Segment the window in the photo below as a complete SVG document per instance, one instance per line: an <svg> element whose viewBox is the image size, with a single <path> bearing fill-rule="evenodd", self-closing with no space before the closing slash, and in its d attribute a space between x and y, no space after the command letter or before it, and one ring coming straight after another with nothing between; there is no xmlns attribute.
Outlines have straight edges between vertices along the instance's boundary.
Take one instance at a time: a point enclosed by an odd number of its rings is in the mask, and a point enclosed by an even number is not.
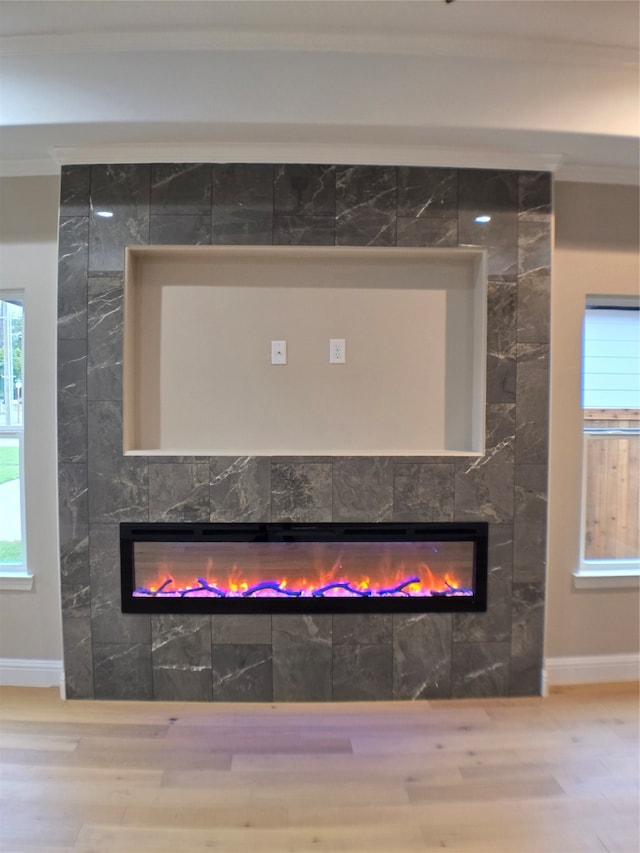
<svg viewBox="0 0 640 853"><path fill-rule="evenodd" d="M23 393L24 389L23 352L24 311L22 294L17 292L0 291L0 575L26 574L26 563L24 523L23 435L24 431Z"/></svg>
<svg viewBox="0 0 640 853"><path fill-rule="evenodd" d="M640 571L640 304L636 298L620 298L588 297L585 311L583 347L583 435L582 544L580 576L636 576Z"/></svg>

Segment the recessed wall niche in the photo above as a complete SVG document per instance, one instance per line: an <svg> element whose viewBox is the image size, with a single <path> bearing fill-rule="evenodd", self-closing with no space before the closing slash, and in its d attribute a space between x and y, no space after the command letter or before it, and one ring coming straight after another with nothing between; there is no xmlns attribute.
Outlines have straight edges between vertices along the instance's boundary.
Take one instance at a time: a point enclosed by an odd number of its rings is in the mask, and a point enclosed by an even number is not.
<svg viewBox="0 0 640 853"><path fill-rule="evenodd" d="M396 456L430 454L480 454L484 449L486 334L486 253L483 249L391 248L376 247L146 246L127 248L125 277L123 442L125 454ZM329 341L337 338L346 340L346 363L330 364ZM287 364L271 364L271 341L287 341Z"/></svg>

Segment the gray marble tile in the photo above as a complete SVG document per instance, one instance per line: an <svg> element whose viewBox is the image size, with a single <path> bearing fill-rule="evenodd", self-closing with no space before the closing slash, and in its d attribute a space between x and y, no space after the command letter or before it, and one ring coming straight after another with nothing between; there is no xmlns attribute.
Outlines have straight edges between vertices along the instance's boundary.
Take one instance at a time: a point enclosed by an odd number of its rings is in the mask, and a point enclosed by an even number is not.
<svg viewBox="0 0 640 853"><path fill-rule="evenodd" d="M90 618L91 591L88 579L85 583L68 583L64 581L61 585L61 604L63 616L67 619L86 619Z"/></svg>
<svg viewBox="0 0 640 853"><path fill-rule="evenodd" d="M330 521L332 516L332 465L323 463L301 463L291 464L274 462L272 466L272 520L277 521Z"/></svg>
<svg viewBox="0 0 640 853"><path fill-rule="evenodd" d="M458 221L459 225L458 237L460 245L476 245L488 248L488 273L490 278L501 280L515 280L518 267L518 177L516 172L462 169L458 172L459 205ZM489 215L492 219L486 223L476 223L477 215Z"/></svg>
<svg viewBox="0 0 640 853"><path fill-rule="evenodd" d="M223 212L216 212L214 207L211 235L211 243L215 245L271 245L274 241L274 219L272 213L252 210L246 210L240 207L234 207ZM282 243L296 242L293 238L286 240L283 235ZM282 234L286 234L285 226ZM301 238L298 233L297 238Z"/></svg>
<svg viewBox="0 0 640 853"><path fill-rule="evenodd" d="M62 583L73 584L88 583L89 579L88 522L88 489L86 464L61 463L58 470L60 561L60 570Z"/></svg>
<svg viewBox="0 0 640 853"><path fill-rule="evenodd" d="M393 521L452 521L454 513L454 488L455 468L453 460L443 464L396 462L394 466L394 495L393 502L394 508Z"/></svg>
<svg viewBox="0 0 640 853"><path fill-rule="evenodd" d="M122 399L122 347L123 325L123 285L121 276L111 277L89 277L88 288L88 347L87 390L88 400L113 400L118 401Z"/></svg>
<svg viewBox="0 0 640 853"><path fill-rule="evenodd" d="M486 408L486 456L492 456L513 453L513 449L516 424L516 406L508 404L489 404Z"/></svg>
<svg viewBox="0 0 640 853"><path fill-rule="evenodd" d="M103 472L99 467L89 464L89 499L90 521L94 523L117 523L121 521L148 521L148 477L147 466L136 459L132 459Z"/></svg>
<svg viewBox="0 0 640 853"><path fill-rule="evenodd" d="M338 457L333 464L333 521L356 521L374 522L390 521L393 516L393 494L394 472L392 459L387 457Z"/></svg>
<svg viewBox="0 0 640 853"><path fill-rule="evenodd" d="M517 371L517 403L515 456L517 464L546 464L548 456L548 418L549 396L549 347L545 344L518 344L517 351L518 364Z"/></svg>
<svg viewBox="0 0 640 853"><path fill-rule="evenodd" d="M401 247L456 247L458 243L458 218L421 218L397 217L397 245Z"/></svg>
<svg viewBox="0 0 640 853"><path fill-rule="evenodd" d="M391 643L384 644L349 644L333 646L333 701L379 701L392 699L393 693L392 683L393 679L392 667L393 659Z"/></svg>
<svg viewBox="0 0 640 853"><path fill-rule="evenodd" d="M90 166L85 165L62 166L61 172L60 217L81 216L89 216Z"/></svg>
<svg viewBox="0 0 640 853"><path fill-rule="evenodd" d="M415 464L448 465L453 464L454 458L450 455L445 454L441 455L428 455L421 454L417 455L410 455L394 458L394 464Z"/></svg>
<svg viewBox="0 0 640 853"><path fill-rule="evenodd" d="M151 639L150 617L146 615L122 614L121 609L119 538L119 527L114 524L109 525L95 525L90 528L89 537L91 589L91 607L92 629L94 643L141 643L150 647Z"/></svg>
<svg viewBox="0 0 640 853"><path fill-rule="evenodd" d="M541 691L541 678L543 658L544 610L544 585L540 583L525 584L515 583L513 590L513 620L511 657L510 695L539 695Z"/></svg>
<svg viewBox="0 0 640 853"><path fill-rule="evenodd" d="M458 457L455 462L455 519L460 521L473 520L484 520L494 523L510 522L513 516L514 436L515 429L513 404L487 405L487 418L486 451L484 456L473 458Z"/></svg>
<svg viewBox="0 0 640 853"><path fill-rule="evenodd" d="M69 398L62 394L58 394L58 458L61 464L70 463L87 463L87 406L86 399Z"/></svg>
<svg viewBox="0 0 640 853"><path fill-rule="evenodd" d="M61 600L63 639L63 658L65 674L65 687L67 699L75 698L86 699L93 698L93 656L90 611L90 584L67 583L63 581L61 588Z"/></svg>
<svg viewBox="0 0 640 853"><path fill-rule="evenodd" d="M478 246L488 249L488 274L491 279L505 281L516 281L518 269L518 223L516 211L502 211L478 206L472 210L461 209L458 218L458 241L460 246ZM475 222L477 215L489 213L491 220L486 223Z"/></svg>
<svg viewBox="0 0 640 853"><path fill-rule="evenodd" d="M335 457L326 455L307 455L303 456L297 455L283 455L271 458L271 462L272 466L277 464L281 465L302 464L325 464L332 465Z"/></svg>
<svg viewBox="0 0 640 853"><path fill-rule="evenodd" d="M552 209L552 175L548 172L519 172L519 216L522 221L546 221L550 220Z"/></svg>
<svg viewBox="0 0 640 853"><path fill-rule="evenodd" d="M273 245L303 245L326 246L335 244L336 225L334 217L321 216L275 215L273 225Z"/></svg>
<svg viewBox="0 0 640 853"><path fill-rule="evenodd" d="M90 521L112 523L123 521L148 521L148 465L143 458L122 457L122 408L120 403L106 402L90 402L88 408L89 447L88 465Z"/></svg>
<svg viewBox="0 0 640 853"><path fill-rule="evenodd" d="M411 699L448 698L451 691L451 656L452 622L451 614L430 614L393 614L393 698L398 699Z"/></svg>
<svg viewBox="0 0 640 853"><path fill-rule="evenodd" d="M214 614L211 618L212 644L238 645L245 644L253 645L270 644L272 637L272 616L267 614Z"/></svg>
<svg viewBox="0 0 640 853"><path fill-rule="evenodd" d="M273 219L274 167L269 164L215 164L213 168L212 221L212 244L271 244L273 239Z"/></svg>
<svg viewBox="0 0 640 853"><path fill-rule="evenodd" d="M274 208L276 212L307 217L328 216L334 218L336 207L336 166L294 164L276 165L274 176Z"/></svg>
<svg viewBox="0 0 640 853"><path fill-rule="evenodd" d="M149 700L153 698L153 694L150 645L136 643L94 643L94 678L96 699L123 700Z"/></svg>
<svg viewBox="0 0 640 853"><path fill-rule="evenodd" d="M89 242L89 271L94 272L121 272L124 268L124 248L128 245L148 244L149 237L150 166L141 164L122 165L93 165L91 171L91 193L90 197L91 219ZM98 217L97 212L103 210L113 212L113 218Z"/></svg>
<svg viewBox="0 0 640 853"><path fill-rule="evenodd" d="M86 337L79 339L59 339L57 349L57 374L58 388L64 398L71 397L82 400L86 397L87 389L87 342Z"/></svg>
<svg viewBox="0 0 640 853"><path fill-rule="evenodd" d="M149 520L156 522L204 522L209 520L210 513L209 500L209 463L192 464L183 463L181 464L149 464Z"/></svg>
<svg viewBox="0 0 640 853"><path fill-rule="evenodd" d="M396 213L397 180L395 167L381 166L357 165L355 166L340 166L336 167L335 185L336 213L338 215L362 204L372 204L377 210Z"/></svg>
<svg viewBox="0 0 640 853"><path fill-rule="evenodd" d="M214 522L241 521L248 522L269 521L271 512L271 459L264 457L215 457L210 460L210 520Z"/></svg>
<svg viewBox="0 0 640 853"><path fill-rule="evenodd" d="M139 457L145 460L146 464L164 465L187 464L209 464L211 457L207 456L185 455L166 456L154 455Z"/></svg>
<svg viewBox="0 0 640 853"><path fill-rule="evenodd" d="M272 616L273 632L273 701L329 701L332 697L332 664L331 615L309 616Z"/></svg>
<svg viewBox="0 0 640 853"><path fill-rule="evenodd" d="M547 465L516 465L515 472L514 560L514 581L519 582L544 581L546 570L546 530L547 508Z"/></svg>
<svg viewBox="0 0 640 853"><path fill-rule="evenodd" d="M339 166L336 170L336 245L395 245L396 237L396 173L394 168L379 166Z"/></svg>
<svg viewBox="0 0 640 853"><path fill-rule="evenodd" d="M510 643L453 643L452 679L452 697L457 698L494 697L508 695L509 683Z"/></svg>
<svg viewBox="0 0 640 853"><path fill-rule="evenodd" d="M341 213L336 217L335 228L335 244L343 246L396 246L396 219L394 213L379 210L372 206L364 203Z"/></svg>
<svg viewBox="0 0 640 853"><path fill-rule="evenodd" d="M518 291L514 283L505 283L489 282L488 288L487 335L487 369L486 392L488 403L512 403L516 401L516 386L517 364L516 360Z"/></svg>
<svg viewBox="0 0 640 853"><path fill-rule="evenodd" d="M389 644L392 640L392 614L370 614L364 613L362 614L334 614L332 627L333 645L374 644Z"/></svg>
<svg viewBox="0 0 640 853"><path fill-rule="evenodd" d="M208 702L213 700L212 675L210 666L206 667L176 663L159 666L153 665L152 671L153 687L153 699L157 701Z"/></svg>
<svg viewBox="0 0 640 853"><path fill-rule="evenodd" d="M150 214L180 215L193 214L210 216L210 211L212 192L212 166L208 164L152 164L151 169Z"/></svg>
<svg viewBox="0 0 640 853"><path fill-rule="evenodd" d="M551 261L551 222L530 222L525 220L519 223L518 251L519 255L518 273L523 274L537 270L550 271Z"/></svg>
<svg viewBox="0 0 640 853"><path fill-rule="evenodd" d="M514 534L512 525L502 524L490 526L489 534L488 577L488 607L486 613L463 613L453 615L453 642L462 643L506 642L511 638L511 608Z"/></svg>
<svg viewBox="0 0 640 853"><path fill-rule="evenodd" d="M61 464L70 462L81 463L87 461L87 402L86 398L87 378L87 340L58 340L58 357L57 380L58 384L57 407L58 457Z"/></svg>
<svg viewBox="0 0 640 853"><path fill-rule="evenodd" d="M67 699L94 699L93 669L93 655L90 616L85 616L74 618L73 608L70 613L66 612L63 619L63 648L65 679L65 691Z"/></svg>
<svg viewBox="0 0 640 853"><path fill-rule="evenodd" d="M237 702L238 701L269 702L273 700L273 680L271 646L256 644L252 645L244 644L242 645L217 645L213 647L213 662L212 669L213 697L215 701Z"/></svg>
<svg viewBox="0 0 640 853"><path fill-rule="evenodd" d="M157 215L150 216L150 235L149 240L152 245L211 245L211 219L209 214L167 214Z"/></svg>
<svg viewBox="0 0 640 853"><path fill-rule="evenodd" d="M458 203L458 179L457 170L448 168L414 167L401 166L397 168L397 205L399 217L409 217L413 219L449 219L456 216Z"/></svg>
<svg viewBox="0 0 640 853"><path fill-rule="evenodd" d="M458 199L459 205L462 209L484 211L490 213L494 211L517 212L519 201L519 185L518 172L514 171L483 169L459 169L458 174Z"/></svg>
<svg viewBox="0 0 640 853"><path fill-rule="evenodd" d="M185 616L175 615L151 615L151 638L152 660L154 668L170 667L175 665L211 668L211 616L190 614Z"/></svg>
<svg viewBox="0 0 640 853"><path fill-rule="evenodd" d="M274 180L274 168L273 164L230 163L228 164L214 164L212 168L212 200L214 220L227 209L235 208L271 214L273 210Z"/></svg>
<svg viewBox="0 0 640 853"><path fill-rule="evenodd" d="M540 268L519 276L518 281L518 322L517 337L519 343L549 343L550 337L550 301L551 277L548 269Z"/></svg>
<svg viewBox="0 0 640 853"><path fill-rule="evenodd" d="M58 339L72 339L87 338L87 288L89 220L87 216L61 218L59 227L58 282Z"/></svg>
<svg viewBox="0 0 640 853"><path fill-rule="evenodd" d="M173 701L212 701L211 665L211 617L191 615L185 616L169 615L157 616L153 615L151 619L153 685L155 699Z"/></svg>

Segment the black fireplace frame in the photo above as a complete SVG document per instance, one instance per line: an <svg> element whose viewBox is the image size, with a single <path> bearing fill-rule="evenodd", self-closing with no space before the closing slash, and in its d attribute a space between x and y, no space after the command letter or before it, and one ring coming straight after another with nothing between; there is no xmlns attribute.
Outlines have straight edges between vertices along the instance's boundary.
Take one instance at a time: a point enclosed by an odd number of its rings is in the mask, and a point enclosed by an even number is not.
<svg viewBox="0 0 640 853"><path fill-rule="evenodd" d="M361 523L276 523L143 523L120 523L121 601L122 612L132 614L286 614L347 613L485 612L487 608L488 543L488 522L411 523L399 522ZM361 597L276 598L254 597L244 598L135 596L134 545L136 541L169 542L211 542L220 541L243 542L394 542L403 540L432 542L467 541L474 542L474 564L473 595Z"/></svg>

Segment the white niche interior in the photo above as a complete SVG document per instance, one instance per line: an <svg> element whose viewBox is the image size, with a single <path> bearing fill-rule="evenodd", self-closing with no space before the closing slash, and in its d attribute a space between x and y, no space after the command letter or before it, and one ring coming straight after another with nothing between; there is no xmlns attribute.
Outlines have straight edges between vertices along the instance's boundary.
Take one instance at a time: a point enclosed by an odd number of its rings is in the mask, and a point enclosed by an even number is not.
<svg viewBox="0 0 640 853"><path fill-rule="evenodd" d="M410 455L481 454L484 449L486 337L486 258L484 250L470 248L440 249L363 247L185 246L140 246L126 250L124 329L124 450L126 454L217 455ZM329 340L346 340L346 363L329 363ZM287 364L271 364L271 341L286 341Z"/></svg>

